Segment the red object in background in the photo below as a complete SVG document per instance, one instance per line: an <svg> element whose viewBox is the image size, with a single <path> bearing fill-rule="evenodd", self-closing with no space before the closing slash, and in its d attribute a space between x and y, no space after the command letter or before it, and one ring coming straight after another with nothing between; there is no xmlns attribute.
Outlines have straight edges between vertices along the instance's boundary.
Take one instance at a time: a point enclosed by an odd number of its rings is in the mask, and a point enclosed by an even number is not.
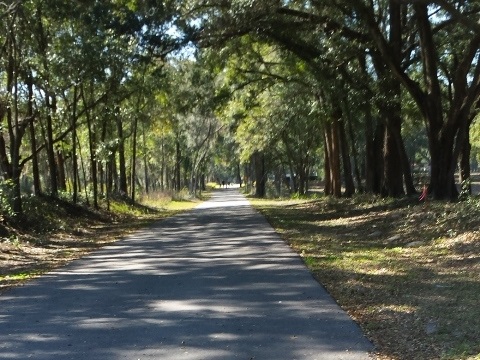
<svg viewBox="0 0 480 360"><path fill-rule="evenodd" d="M426 202L427 196L427 188L428 187L424 186L421 194L419 198L419 201L423 201L424 199Z"/></svg>

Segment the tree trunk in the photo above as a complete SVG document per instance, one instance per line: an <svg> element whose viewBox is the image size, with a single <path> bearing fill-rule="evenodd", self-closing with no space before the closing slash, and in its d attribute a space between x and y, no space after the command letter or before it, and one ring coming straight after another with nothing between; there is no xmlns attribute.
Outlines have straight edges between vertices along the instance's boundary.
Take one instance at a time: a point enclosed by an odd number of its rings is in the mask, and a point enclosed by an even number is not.
<svg viewBox="0 0 480 360"><path fill-rule="evenodd" d="M136 114L135 113L133 122L132 141L132 148L131 171L131 199L132 203L135 203L135 197L136 187L135 183L136 175L136 167L137 145L137 136L138 118L138 114ZM139 106L137 106L138 110Z"/></svg>
<svg viewBox="0 0 480 360"><path fill-rule="evenodd" d="M377 120L377 122L375 130L375 134L373 142L373 148L374 156L373 161L374 161L372 170L374 173L372 192L374 194L380 195L382 192L382 185L384 182L384 153L383 155L385 136L386 128L385 124L381 121Z"/></svg>
<svg viewBox="0 0 480 360"><path fill-rule="evenodd" d="M181 187L181 154L180 143L178 139L177 140L175 146L176 146L175 157L174 181L174 190L178 192L180 191Z"/></svg>
<svg viewBox="0 0 480 360"><path fill-rule="evenodd" d="M266 189L265 158L264 154L260 152L255 152L253 157L254 161L255 183L255 196L261 198L265 197L266 193Z"/></svg>
<svg viewBox="0 0 480 360"><path fill-rule="evenodd" d="M471 147L469 134L467 131L463 144L462 150L460 156L460 183L462 187L462 193L471 195L472 191L470 179L471 179L470 158Z"/></svg>
<svg viewBox="0 0 480 360"><path fill-rule="evenodd" d="M32 119L29 123L30 141L30 147L32 154L32 169L33 183L34 195L40 196L41 192L41 188L40 175L38 161L37 148L35 130L34 122L33 99L33 82L32 75L33 74L29 73L26 80L27 85L28 89L28 100L27 115Z"/></svg>
<svg viewBox="0 0 480 360"><path fill-rule="evenodd" d="M142 123L142 145L144 149L143 154L144 152L143 159L144 170L145 184L145 188L144 190L146 194L148 194L150 190L150 182L148 168L148 157L146 141L145 129L145 125L146 124Z"/></svg>
<svg viewBox="0 0 480 360"><path fill-rule="evenodd" d="M19 96L18 91L18 78L19 68L18 70L17 47L16 38L14 32L15 27L13 27L11 33L11 49L9 59L9 73L8 77L10 78L8 86L10 94L13 91L13 114L10 108L8 111L8 124L10 139L11 170L13 185L13 199L12 209L15 214L22 214L22 204L20 184L20 176L21 172L20 159L20 153L21 139L23 138L24 128L19 126L19 113L18 100Z"/></svg>
<svg viewBox="0 0 480 360"><path fill-rule="evenodd" d="M36 33L38 36L38 47L41 53L41 57L45 79L44 80L46 87L44 91L45 93L45 104L47 113L46 118L46 145L47 159L49 167L50 193L53 197L57 197L58 195L57 173L53 135L53 115L56 111L56 96L50 88L49 74L50 76L49 64L47 55L48 51L48 38L43 25L42 4L39 4L36 10L37 20L37 29Z"/></svg>
<svg viewBox="0 0 480 360"><path fill-rule="evenodd" d="M384 170L382 190L382 195L392 197L398 197L404 194L402 176L402 168L398 165L401 163L397 145L394 137L387 127L385 129L385 135L383 156Z"/></svg>
<svg viewBox="0 0 480 360"><path fill-rule="evenodd" d="M343 118L342 117L341 110L339 109L336 115L336 119L338 131L340 147L341 147L341 152L343 168L345 183L345 188L344 197L350 197L355 194L355 189L353 177L352 168L350 160L350 153L345 131Z"/></svg>
<svg viewBox="0 0 480 360"><path fill-rule="evenodd" d="M338 124L335 120L331 123L326 122L325 126L326 140L326 145L329 165L328 165L330 174L329 172L328 176L330 177L329 182L332 190L328 192L328 195L332 195L336 197L341 197L341 185L340 144L339 137Z"/></svg>
<svg viewBox="0 0 480 360"><path fill-rule="evenodd" d="M123 132L123 123L120 117L116 117L117 129L117 133L119 141L118 147L119 181L118 179L119 187L119 192L123 195L128 195L127 173L126 169L125 148L125 140Z"/></svg>
<svg viewBox="0 0 480 360"><path fill-rule="evenodd" d="M302 160L298 165L297 167L298 185L298 194L303 195L307 194L306 193L307 173L305 164L304 164Z"/></svg>
<svg viewBox="0 0 480 360"><path fill-rule="evenodd" d="M454 177L455 169L450 167L453 161L453 144L454 140L452 135L444 136L444 137L443 141L438 141L432 138L431 143L432 143L430 152L431 156L431 172L429 189L429 193L432 193L435 199L455 199L458 195L458 191L455 185L455 179Z"/></svg>
<svg viewBox="0 0 480 360"><path fill-rule="evenodd" d="M67 190L66 183L65 161L64 157L61 151L57 151L56 154L57 162L58 182L58 186L60 190L65 191Z"/></svg>
<svg viewBox="0 0 480 360"><path fill-rule="evenodd" d="M90 157L90 167L92 183L93 197L93 205L95 209L98 209L98 187L97 166L97 162L95 154L96 146L96 141L95 134L93 130L93 125L91 119L90 112L88 109L85 114L87 122L88 136L89 147ZM82 91L83 102L85 107L88 107L86 100L84 91Z"/></svg>
<svg viewBox="0 0 480 360"><path fill-rule="evenodd" d="M328 131L324 130L324 194L327 196L332 194L331 174L330 165L330 161L328 151L328 145L327 132Z"/></svg>
<svg viewBox="0 0 480 360"><path fill-rule="evenodd" d="M51 94L46 90L45 99L45 104L47 109L46 124L46 134L47 140L46 145L47 157L49 166L50 184L50 192L51 196L56 197L58 196L58 184L57 179L58 175L57 168L54 145L53 126L53 115L56 111L56 98L55 94Z"/></svg>
<svg viewBox="0 0 480 360"><path fill-rule="evenodd" d="M72 177L73 184L72 195L72 200L75 205L78 201L78 174L77 143L77 94L78 90L77 85L74 85L74 90L72 110L72 171L73 172Z"/></svg>
<svg viewBox="0 0 480 360"><path fill-rule="evenodd" d="M238 161L236 165L237 182L239 183L239 186L241 189L242 185L242 179L240 167L240 162Z"/></svg>
<svg viewBox="0 0 480 360"><path fill-rule="evenodd" d="M359 159L358 152L356 146L352 145L351 147L354 166L354 170L355 178L357 182L357 188L360 193L364 193L364 188L362 182L361 172L359 166ZM350 142L351 144L355 144L356 143L355 138L355 133L352 125L352 121L348 121L348 134L350 138Z"/></svg>
<svg viewBox="0 0 480 360"><path fill-rule="evenodd" d="M376 134L378 132L376 128L374 129L374 120L371 111L371 107L368 103L365 113L365 165L364 169L365 173L365 191L369 193L378 193L379 189L378 180L380 176L379 173L379 164L377 160L378 148L377 144L378 140Z"/></svg>

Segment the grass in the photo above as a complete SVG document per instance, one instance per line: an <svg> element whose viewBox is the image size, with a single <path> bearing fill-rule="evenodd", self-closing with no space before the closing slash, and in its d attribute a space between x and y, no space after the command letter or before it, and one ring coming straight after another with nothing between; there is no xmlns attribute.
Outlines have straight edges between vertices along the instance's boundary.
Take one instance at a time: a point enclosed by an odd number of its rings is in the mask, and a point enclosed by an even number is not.
<svg viewBox="0 0 480 360"><path fill-rule="evenodd" d="M480 202L475 200L459 203L431 203L426 207L415 200L397 200L368 197L358 197L351 199L338 199L252 200L253 204L265 215L281 235L302 257L315 276L326 288L344 309L357 321L375 345L377 359L420 359L425 360L432 359L480 359L480 215Z"/></svg>

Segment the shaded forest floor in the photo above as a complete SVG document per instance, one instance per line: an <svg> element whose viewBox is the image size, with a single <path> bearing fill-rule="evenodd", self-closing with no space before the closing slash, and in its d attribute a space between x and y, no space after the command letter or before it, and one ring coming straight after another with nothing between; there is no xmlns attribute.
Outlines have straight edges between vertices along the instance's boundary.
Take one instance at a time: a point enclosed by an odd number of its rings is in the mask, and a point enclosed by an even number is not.
<svg viewBox="0 0 480 360"><path fill-rule="evenodd" d="M376 358L401 360L466 359L480 359L480 200L474 199L459 203L435 202L421 205L417 198L397 200L358 196L352 199L321 198L306 200L252 200L253 204L265 215L281 235L302 257L317 278L345 310L357 321L376 347Z"/></svg>
<svg viewBox="0 0 480 360"><path fill-rule="evenodd" d="M101 210L94 210L90 207L48 197L34 197L26 199L24 203L24 216L14 219L3 219L0 223L0 293L13 286L19 285L23 282L65 264L109 243L113 242L126 235L155 221L185 210L194 207L198 202L194 200L182 200L174 201L169 197L160 197L144 199L143 205L132 205L120 200L111 202L109 211L105 210L107 204L102 204Z"/></svg>

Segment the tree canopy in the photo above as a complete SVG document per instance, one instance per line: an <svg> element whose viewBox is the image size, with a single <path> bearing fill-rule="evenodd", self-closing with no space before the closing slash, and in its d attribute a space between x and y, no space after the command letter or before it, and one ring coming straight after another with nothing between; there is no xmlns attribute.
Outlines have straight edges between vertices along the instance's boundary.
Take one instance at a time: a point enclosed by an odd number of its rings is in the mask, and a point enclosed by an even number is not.
<svg viewBox="0 0 480 360"><path fill-rule="evenodd" d="M480 105L480 58L479 3L468 1L321 1L237 0L142 1L124 0L71 2L67 1L29 0L0 3L0 160L3 213L22 214L22 197L28 194L60 196L97 205L100 198L119 196L135 201L135 196L144 192L188 189L195 194L209 181L229 180L245 183L261 197L268 191L307 193L312 181L320 181L326 195L349 196L362 191L389 196L413 195L424 183L436 199L456 199L460 182L468 183L472 166L476 166L477 132L475 124Z"/></svg>

